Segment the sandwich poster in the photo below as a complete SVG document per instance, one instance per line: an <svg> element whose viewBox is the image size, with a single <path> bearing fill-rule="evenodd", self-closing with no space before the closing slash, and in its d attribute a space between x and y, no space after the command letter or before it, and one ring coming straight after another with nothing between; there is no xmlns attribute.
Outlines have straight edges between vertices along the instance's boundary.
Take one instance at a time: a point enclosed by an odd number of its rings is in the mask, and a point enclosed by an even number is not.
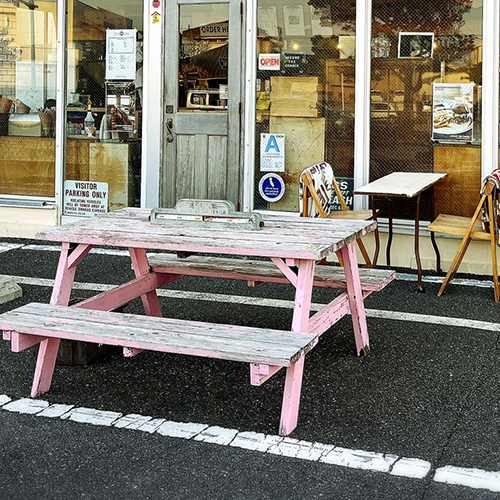
<svg viewBox="0 0 500 500"><path fill-rule="evenodd" d="M445 83L433 83L433 113L432 140L445 143L470 142L473 140L473 100L474 84L470 83L465 84Z"/></svg>

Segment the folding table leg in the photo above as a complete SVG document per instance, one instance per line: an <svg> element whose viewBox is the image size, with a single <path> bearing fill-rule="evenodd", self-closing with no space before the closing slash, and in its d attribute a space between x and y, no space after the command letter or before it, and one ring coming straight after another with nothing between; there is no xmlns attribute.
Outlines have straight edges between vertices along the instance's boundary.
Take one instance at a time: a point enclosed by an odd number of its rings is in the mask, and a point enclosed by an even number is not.
<svg viewBox="0 0 500 500"><path fill-rule="evenodd" d="M339 251L343 260L346 279L348 297L351 314L354 333L355 337L357 353L359 355L365 355L369 353L369 341L363 293L361 287L357 262L355 242L351 242Z"/></svg>
<svg viewBox="0 0 500 500"><path fill-rule="evenodd" d="M496 253L496 241L495 226L494 221L495 213L493 209L493 195L488 196L488 210L490 215L490 241L492 256L492 267L494 287L494 293L495 301L498 302L500 298L500 290L498 278L497 260Z"/></svg>

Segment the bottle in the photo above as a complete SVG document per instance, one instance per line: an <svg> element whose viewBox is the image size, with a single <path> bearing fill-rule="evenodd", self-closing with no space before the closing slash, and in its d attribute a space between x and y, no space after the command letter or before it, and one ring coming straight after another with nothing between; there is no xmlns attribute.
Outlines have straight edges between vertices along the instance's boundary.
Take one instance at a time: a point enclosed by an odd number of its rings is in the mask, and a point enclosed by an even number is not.
<svg viewBox="0 0 500 500"><path fill-rule="evenodd" d="M84 122L85 132L88 137L91 137L95 135L95 121L91 111L91 101L90 99L88 100L87 113Z"/></svg>

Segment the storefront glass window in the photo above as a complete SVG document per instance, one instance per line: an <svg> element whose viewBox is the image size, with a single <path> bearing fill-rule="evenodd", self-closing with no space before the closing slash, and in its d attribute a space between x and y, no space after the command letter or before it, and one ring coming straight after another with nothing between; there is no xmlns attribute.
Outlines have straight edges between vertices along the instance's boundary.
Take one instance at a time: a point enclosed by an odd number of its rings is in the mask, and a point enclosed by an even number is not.
<svg viewBox="0 0 500 500"><path fill-rule="evenodd" d="M53 133L55 120L57 23L57 1L34 2L30 0L25 2L0 2L0 196L10 197L19 195L45 198L54 196L54 175L55 155L54 139L47 138Z"/></svg>
<svg viewBox="0 0 500 500"><path fill-rule="evenodd" d="M372 0L371 104L370 181L396 171L447 172L448 176L435 187L435 212L470 216L476 206L481 174L481 85L482 63L482 0L392 0ZM394 210L398 218L412 218L413 206L402 202ZM423 208L431 206L428 197Z"/></svg>
<svg viewBox="0 0 500 500"><path fill-rule="evenodd" d="M354 1L334 2L315 0L283 4L274 0L258 0L256 108L255 181L254 208L298 212L298 179L302 169L325 160L331 164L344 192L347 203L352 205L354 127L355 5ZM284 194L277 202L265 194L261 180L268 174L275 174L283 180Z"/></svg>
<svg viewBox="0 0 500 500"><path fill-rule="evenodd" d="M129 206L138 206L140 189L141 127L143 2L139 0L124 2L113 0L103 3L96 0L68 0L67 98L66 121L66 159L63 214L67 215L86 216L105 211L110 211Z"/></svg>
<svg viewBox="0 0 500 500"><path fill-rule="evenodd" d="M179 110L186 112L227 112L228 86L228 52L229 24L228 20L229 12L228 4L203 4L199 5L180 5L180 34L181 38L179 58Z"/></svg>

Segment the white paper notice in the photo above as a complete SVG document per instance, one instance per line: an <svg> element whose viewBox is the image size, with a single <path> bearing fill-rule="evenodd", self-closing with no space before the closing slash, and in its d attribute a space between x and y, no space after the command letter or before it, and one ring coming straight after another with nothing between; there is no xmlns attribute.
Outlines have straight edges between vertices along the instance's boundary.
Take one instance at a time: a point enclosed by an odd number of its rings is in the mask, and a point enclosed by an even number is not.
<svg viewBox="0 0 500 500"><path fill-rule="evenodd" d="M121 30L110 30L109 28L106 32L106 71L105 78L108 80L135 80L136 68L136 45L137 29Z"/></svg>
<svg viewBox="0 0 500 500"><path fill-rule="evenodd" d="M95 182L67 180L64 184L64 215L81 216L91 216L99 214L103 214L108 212L108 183L102 182Z"/></svg>

